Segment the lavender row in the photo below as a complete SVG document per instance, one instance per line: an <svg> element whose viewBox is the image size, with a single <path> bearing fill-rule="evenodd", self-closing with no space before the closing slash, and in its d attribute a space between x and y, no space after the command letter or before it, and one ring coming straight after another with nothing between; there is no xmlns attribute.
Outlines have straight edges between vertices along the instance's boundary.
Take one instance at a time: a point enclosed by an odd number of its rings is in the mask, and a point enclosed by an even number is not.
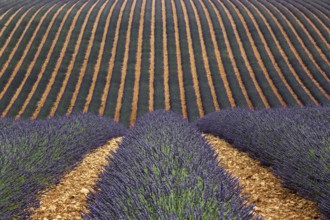
<svg viewBox="0 0 330 220"><path fill-rule="evenodd" d="M240 197L240 188L237 180L230 176L218 163L215 152L196 128L192 126L180 116L170 112L162 111L158 111L147 114L139 119L134 127L129 130L113 157L109 159L110 165L106 167L106 171L101 175L101 179L95 187L99 190L94 194L88 194L89 213L85 214L84 219L251 219L253 215L253 205L247 205L244 198Z"/></svg>
<svg viewBox="0 0 330 220"><path fill-rule="evenodd" d="M79 115L67 116L54 118L47 120L25 121L21 120L15 121L11 119L0 119L0 213L1 219L25 219L29 214L28 208L39 205L35 194L54 182L57 183L64 174L71 169L82 159L83 155L103 144L111 138L121 136L125 134L125 128L115 122L111 119L104 118L89 114L81 114Z"/></svg>
<svg viewBox="0 0 330 220"><path fill-rule="evenodd" d="M272 171L283 179L284 184L288 187L317 202L320 210L326 219L330 219L330 106L322 107L288 108L255 111L243 109L229 110L225 110L207 115L196 123L200 130L204 132L213 134L225 139L241 150L246 151L252 156L257 159L263 164L271 167Z"/></svg>

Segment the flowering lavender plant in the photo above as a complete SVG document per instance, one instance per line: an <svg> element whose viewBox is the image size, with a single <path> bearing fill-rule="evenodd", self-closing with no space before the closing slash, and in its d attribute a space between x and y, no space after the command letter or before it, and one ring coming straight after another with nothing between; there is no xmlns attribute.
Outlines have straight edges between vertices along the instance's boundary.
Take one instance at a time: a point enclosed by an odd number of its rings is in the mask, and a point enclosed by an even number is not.
<svg viewBox="0 0 330 220"><path fill-rule="evenodd" d="M255 111L243 109L229 110L225 110L207 115L196 123L200 130L207 133L212 133L225 139L241 150L246 151L253 157L258 159L264 164L270 166L274 172L282 178L286 186L299 192L303 195L318 202L321 213L328 219L330 218L330 114L330 106L321 107L292 108L284 108Z"/></svg>
<svg viewBox="0 0 330 220"><path fill-rule="evenodd" d="M120 145L118 150L110 160L105 172L101 175L101 179L96 186L97 192L88 196L88 204L89 212L85 214L84 219L251 219L253 215L253 205L246 205L244 198L240 197L240 188L237 180L230 176L218 163L215 152L198 130L180 116L170 112L162 111L158 111L148 114L139 119L134 127L130 129Z"/></svg>
<svg viewBox="0 0 330 220"><path fill-rule="evenodd" d="M126 129L112 120L89 114L82 114L70 116L58 117L47 120L25 121L20 120L16 121L4 118L0 120L0 219L23 219L27 217L30 206L37 205L36 193L52 183L58 182L65 172L73 168L78 161L82 159L83 155L101 145L111 138L124 135Z"/></svg>

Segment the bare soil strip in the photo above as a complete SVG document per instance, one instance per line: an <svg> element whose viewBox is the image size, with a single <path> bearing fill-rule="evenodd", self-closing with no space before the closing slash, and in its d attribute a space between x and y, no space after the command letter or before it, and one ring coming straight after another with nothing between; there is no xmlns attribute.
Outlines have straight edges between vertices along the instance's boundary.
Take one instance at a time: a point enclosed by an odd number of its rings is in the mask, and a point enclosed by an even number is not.
<svg viewBox="0 0 330 220"><path fill-rule="evenodd" d="M167 41L167 34L166 15L166 10L165 1L162 1L162 24L163 36L163 55L164 79L164 90L165 104L165 108L166 110L170 110L170 99L169 80L169 67Z"/></svg>
<svg viewBox="0 0 330 220"><path fill-rule="evenodd" d="M204 115L204 111L202 102L201 98L201 94L199 84L198 75L196 66L195 62L195 58L192 40L190 28L190 24L188 15L184 0L180 0L180 4L181 3L184 16L186 30L187 36L188 47L190 63L190 67L193 80L193 85L196 97L196 102L198 107L199 113L199 117L203 117Z"/></svg>
<svg viewBox="0 0 330 220"><path fill-rule="evenodd" d="M88 44L86 52L85 51L84 61L81 67L79 74L78 80L76 83L75 89L71 99L70 104L67 110L67 114L69 114L72 112L73 108L74 107L79 93L83 79L86 73L88 62L90 58L91 52L93 46L97 28L101 17L101 15L105 8L107 3L109 2L105 1L99 10L96 18L93 24L93 26L90 38ZM89 12L84 22L82 31L81 31L78 39L79 45L77 52L77 55L82 40L83 38L83 34L85 31L88 20L90 16ZM67 75L71 75L72 68L71 70L70 68L70 73ZM92 7L96 6L96 4ZM66 85L62 85L65 86L66 88Z"/></svg>
<svg viewBox="0 0 330 220"><path fill-rule="evenodd" d="M301 80L297 73L293 67L279 42L279 41L273 31L268 22L264 16L256 6L251 3L251 6L255 9L262 19L267 27L281 55L281 56L288 67L290 71L293 75L295 79L310 98L314 103L318 103L317 101ZM261 5L267 12L267 13L271 15L274 20L274 17L265 6ZM281 27L277 20L275 20L276 23L279 28Z"/></svg>
<svg viewBox="0 0 330 220"><path fill-rule="evenodd" d="M7 15L12 9L13 8L10 8L1 15L0 16L0 22L3 18L3 17ZM3 26L6 27L6 25ZM1 30L0 32L1 33ZM0 35L1 37L1 34Z"/></svg>
<svg viewBox="0 0 330 220"><path fill-rule="evenodd" d="M330 83L330 79L328 78L326 74L321 68L315 60L314 57L306 46L306 43L302 41L301 37L300 36L296 31L289 20L282 14L288 24L293 31L295 35L299 42L300 43L310 59L318 70L326 80ZM318 51L318 55L320 55L325 63L329 63L329 60L320 48L316 43L315 41L308 31L298 18L287 8L284 9L295 18L295 20L298 24L303 30L312 44L316 49ZM328 44L326 40L320 32L318 28L316 28L314 24L298 9L299 13L304 17L318 34L326 46L330 49L330 44Z"/></svg>
<svg viewBox="0 0 330 220"><path fill-rule="evenodd" d="M7 82L0 93L0 100L1 100L11 84L15 78L23 63L25 59L38 32L43 22L48 15L54 8L57 5L55 4L50 8L46 11L46 12L41 18L37 26L34 30L33 34L25 47L23 51L24 51L20 58L16 64L14 69L11 73L9 78ZM13 56L17 51L22 39L25 37L26 32L34 20L35 17L32 17L26 28L22 34L15 47L13 51L12 52ZM10 63L11 59L8 59L7 62ZM20 48L21 50L24 48ZM34 14L37 15L37 14L38 13ZM5 69L2 70L5 71Z"/></svg>
<svg viewBox="0 0 330 220"><path fill-rule="evenodd" d="M133 98L131 107L130 124L131 126L135 123L137 116L137 109L139 97L139 92L140 88L139 88L141 73L142 53L143 40L144 20L145 11L146 5L146 0L143 0L140 14L139 27L137 47L136 58L135 71L135 75L133 91Z"/></svg>
<svg viewBox="0 0 330 220"><path fill-rule="evenodd" d="M155 69L155 1L152 1L151 23L150 42L150 55L149 75L149 112L152 112L154 109L154 89Z"/></svg>
<svg viewBox="0 0 330 220"><path fill-rule="evenodd" d="M317 210L316 204L309 200L304 199L296 193L282 186L279 178L275 176L266 168L260 165L258 161L251 158L247 154L236 149L223 140L211 135L204 135L218 154L218 159L221 165L234 176L238 178L240 183L244 187L242 194L248 196L247 201L256 205L256 213L261 215L266 219L293 219L291 220L300 219L320 219L320 215Z"/></svg>
<svg viewBox="0 0 330 220"><path fill-rule="evenodd" d="M50 58L57 43L61 32L64 25L69 15L77 3L76 3L67 11L63 19L57 32L44 62L39 73L37 74L37 78L33 85L33 86L22 106L19 112L16 116L16 118L19 118L24 112L27 106L30 102L36 90L48 64L50 62ZM83 7L81 7L79 11L77 11L76 17L78 17ZM72 36L71 35L69 32L66 39L67 42L69 40L68 36ZM70 29L73 30L73 28ZM87 4L86 2L85 5Z"/></svg>
<svg viewBox="0 0 330 220"><path fill-rule="evenodd" d="M185 94L184 81L183 71L182 64L182 59L180 45L180 40L178 23L177 10L175 4L176 3L172 0L171 0L171 4L173 13L174 29L175 33L176 55L177 59L177 65L178 77L180 93L181 108L182 114L184 118L187 118L187 111Z"/></svg>
<svg viewBox="0 0 330 220"><path fill-rule="evenodd" d="M202 7L208 23L212 41L214 49L214 52L218 67L219 73L224 85L227 95L229 102L232 108L233 108L236 106L235 101L232 94L226 74L225 70L221 56L220 51L216 37L213 24L209 13L203 1L198 2L200 3Z"/></svg>
<svg viewBox="0 0 330 220"><path fill-rule="evenodd" d="M121 78L120 87L119 87L117 100L115 112L114 116L114 120L119 121L120 117L120 113L122 105L124 90L126 78L127 70L128 66L128 62L130 45L131 32L133 19L134 12L136 4L136 1L133 1L129 17L129 21L127 29L126 37L125 48L123 63L121 73Z"/></svg>
<svg viewBox="0 0 330 220"><path fill-rule="evenodd" d="M293 90L292 88L284 76L283 73L277 63L274 56L269 47L265 38L263 34L260 34L261 39L264 44L268 55L274 66L282 81L286 87L289 91L292 96L301 107L303 105L297 95ZM260 17L266 26L271 36L282 56L285 56L285 54L282 49L282 48L273 31L266 19L264 15L259 11L259 9L252 4L250 4L257 12ZM253 16L250 17L253 18L253 21L256 22L255 17ZM287 57L283 57L284 60L287 61Z"/></svg>
<svg viewBox="0 0 330 220"><path fill-rule="evenodd" d="M282 106L286 106L286 104L279 92L277 88L274 84L271 78L263 61L260 54L258 49L253 38L245 21L245 19L243 16L234 4L230 1L229 2L232 6L236 12L238 16L241 21L246 32L251 46L254 54L255 55L263 73L270 87ZM259 34L261 34L259 27L254 24ZM248 14L251 18L251 15L248 11Z"/></svg>
<svg viewBox="0 0 330 220"><path fill-rule="evenodd" d="M321 11L317 8L312 5L309 6L313 7L313 10L316 10L314 11L312 11L309 7L308 9L305 5L298 1L299 4L310 12L311 15L316 18L327 31L330 32L329 29L322 19L319 18L320 14L325 20L329 20L329 17L326 15ZM316 14L315 11L318 12Z"/></svg>
<svg viewBox="0 0 330 220"><path fill-rule="evenodd" d="M99 113L100 115L104 115L105 107L106 109L106 104L108 96L111 80L113 71L116 54L116 49L118 44L120 27L123 15L124 10L127 3L127 0L125 0L121 7L116 26L115 35L111 52L111 57L109 61L107 77L106 78L106 85L105 85L101 99L101 104L99 109Z"/></svg>
<svg viewBox="0 0 330 220"><path fill-rule="evenodd" d="M330 99L330 95L327 95L327 94L324 90L314 78L311 73L310 71L303 62L298 52L290 40L290 38L287 34L282 26L272 12L271 13L267 7L267 11L274 20L277 25L281 31L291 50L297 59L299 63L306 73L310 79L319 90L326 96ZM291 24L286 18L276 7L272 5L272 6L278 13L286 22L295 35L297 40L303 45L302 41L300 37L294 29ZM315 98L310 92L309 90L307 91L311 94L311 98L315 104L319 104L318 102ZM259 2L260 6L261 4L263 8L266 8L264 5ZM308 50L304 51L307 52Z"/></svg>
<svg viewBox="0 0 330 220"><path fill-rule="evenodd" d="M221 4L231 23L233 28L234 34L236 36L237 42L238 45L243 59L248 71L253 83L253 84L257 91L265 107L268 108L270 107L269 103L264 94L257 80L251 65L249 61L243 45L242 41L238 32L238 29L235 23L233 16L229 11L225 5L220 1L217 2L221 3Z"/></svg>
<svg viewBox="0 0 330 220"><path fill-rule="evenodd" d="M49 116L54 116L57 110L59 104L63 96L66 87L72 72L76 58L81 42L85 27L86 27L88 19L87 18L90 14L92 10L95 6L97 2L95 2L92 7L88 12L88 13L85 18L84 22L80 30L79 34L78 39L75 45L74 52L71 58L70 63L67 70L59 92L58 93L55 101L53 105L49 114ZM61 53L63 56L61 56L59 60L58 58L58 63L57 67L59 68L62 62L64 57L65 51L66 50L70 40L73 31L77 21L78 17L79 16L76 16L70 27L70 31L68 35L67 36L65 43L65 49L63 46ZM82 9L86 6L87 2L79 9L79 14L81 13Z"/></svg>
<svg viewBox="0 0 330 220"><path fill-rule="evenodd" d="M18 48L19 44L22 42L23 38L31 24L33 20L36 16L42 9L44 7L42 7L38 9L29 20L28 24L25 27L18 40L16 39L15 47L12 50L8 58L4 64L3 65L0 71L0 78L1 78L7 69ZM16 26L14 30L13 30L11 34L7 39L5 44L1 50L0 52L0 56L2 56L4 51L8 45L10 41L13 36L14 32L16 31L18 26ZM31 8L21 17L25 17L28 11L29 11L33 8ZM23 20L21 18L18 23L19 23Z"/></svg>
<svg viewBox="0 0 330 220"><path fill-rule="evenodd" d="M198 30L199 38L201 46L202 52L202 56L206 73L207 78L210 89L214 107L216 111L219 111L220 109L217 96L214 85L210 68L208 55L206 50L205 41L203 36L203 32L201 23L200 22L200 18L195 5L193 1L191 0L190 1L191 5L194 12L195 18L196 16L196 21Z"/></svg>
<svg viewBox="0 0 330 220"><path fill-rule="evenodd" d="M230 59L232 66L234 70L235 75L238 81L240 90L241 90L249 108L253 109L253 105L243 82L239 71L237 65L231 46L229 40L229 38L226 31L225 26L221 17L220 13L214 4L211 0L209 0L209 2L211 5L215 13L216 13L217 19L220 25L225 41L226 48L228 52L228 55Z"/></svg>
<svg viewBox="0 0 330 220"><path fill-rule="evenodd" d="M83 211L87 211L86 197L89 192L94 192L93 188L98 180L100 175L104 169L104 167L108 165L108 159L117 149L122 138L116 138L109 141L108 143L94 151L86 155L77 167L62 178L59 184L50 186L45 192L41 192L38 196L40 199L40 207L34 210L31 218L36 220L39 219L82 219L81 215Z"/></svg>
<svg viewBox="0 0 330 220"><path fill-rule="evenodd" d="M32 7L30 7L20 18L17 22L15 26L6 40L4 44L0 49L0 57L2 56L4 51L7 47L12 38L16 31L17 31L18 27L20 27L21 23L25 18L28 13L32 10ZM13 16L12 15L11 20L15 17ZM3 74L0 74L0 78L2 75ZM15 13L15 16L17 13L19 12ZM2 36L2 33L1 34Z"/></svg>
<svg viewBox="0 0 330 220"><path fill-rule="evenodd" d="M98 56L97 62L94 67L94 71L91 85L89 89L88 95L87 95L85 103L83 112L88 112L89 107L92 99L98 76L99 73L101 68L101 63L104 52L105 45L109 27L111 19L114 9L118 2L118 0L116 0L112 5L109 12L107 16L106 22L103 33L99 51Z"/></svg>
<svg viewBox="0 0 330 220"><path fill-rule="evenodd" d="M7 28L10 23L13 19L22 9L23 8L19 8L15 13L13 13L4 25L0 32L0 37L1 37ZM2 19L11 9L10 10L6 12L6 13L2 15L0 19Z"/></svg>
<svg viewBox="0 0 330 220"><path fill-rule="evenodd" d="M5 117L18 97L22 90L26 82L29 77L36 62L47 39L49 35L50 31L53 26L53 25L59 14L67 4L64 4L59 8L53 16L51 22L50 22L44 35L43 36L42 40L41 40L37 50L32 61L26 71L24 78L15 92L9 103L5 109L2 113L1 117Z"/></svg>
<svg viewBox="0 0 330 220"><path fill-rule="evenodd" d="M312 27L317 34L322 40L329 50L330 48L330 46L327 41L321 33L319 29L315 25L301 10L289 2L287 3L291 5L299 12L299 14L305 18L305 19ZM315 44L315 42L316 41L312 40L312 37L305 27L298 18L298 17L291 12L290 8L282 3L280 3L285 9L288 12L293 16L298 23L301 28L305 30L304 31L313 44ZM324 54L318 46L317 43L315 46L318 51L323 54L321 56L325 59L325 61L329 62L329 60L325 57L323 57L324 55ZM330 34L330 33L329 29L325 27L323 23L321 21L321 24L329 34ZM319 21L320 21L315 15L315 14L311 12L310 16L311 15L317 19Z"/></svg>
<svg viewBox="0 0 330 220"><path fill-rule="evenodd" d="M48 83L46 89L42 95L41 99L40 99L34 112L31 118L35 120L38 116L42 107L43 107L54 83L60 67L65 55L66 50L69 44L70 39L75 26L71 25L68 36L70 36L70 38L66 37L65 45L62 49L61 51L61 55L57 62L55 67L52 73ZM69 79L72 72L73 66L75 62L82 39L85 28L86 28L87 22L93 9L99 1L96 1L90 8L85 17L84 22L80 30L78 38L76 43L74 52L71 59L68 69L65 75L65 78L62 84L61 90L65 90L67 83L68 79ZM59 93L57 97L61 96L60 97L59 99L61 99L63 93ZM75 24L78 18L79 17L74 17L77 18L72 24ZM85 4L84 6L80 8L84 8Z"/></svg>

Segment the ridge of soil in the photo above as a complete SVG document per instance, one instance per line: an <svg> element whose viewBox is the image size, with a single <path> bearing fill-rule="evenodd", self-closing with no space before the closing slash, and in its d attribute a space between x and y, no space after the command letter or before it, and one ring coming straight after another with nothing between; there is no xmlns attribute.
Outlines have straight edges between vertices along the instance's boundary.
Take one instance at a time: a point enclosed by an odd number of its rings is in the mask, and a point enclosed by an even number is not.
<svg viewBox="0 0 330 220"><path fill-rule="evenodd" d="M281 179L273 175L268 168L261 166L258 160L253 159L246 153L238 150L224 140L209 134L203 134L218 154L218 158L220 165L224 166L233 176L238 178L241 186L243 186L242 194L247 196L247 202L255 204L255 213L262 216L266 219L274 220L275 219L293 219L297 220L312 219L320 219L320 215L317 209L316 203L303 198L295 192L282 186Z"/></svg>
<svg viewBox="0 0 330 220"><path fill-rule="evenodd" d="M41 206L32 211L31 219L39 219L46 220L50 219L54 220L63 219L82 219L81 215L83 211L87 211L86 206L86 198L89 191L94 192L93 187L99 179L99 177L105 166L108 165L108 157L118 149L118 145L122 138L115 138L108 141L105 145L86 155L79 165L75 169L71 171L62 178L59 184L50 186L46 191L39 194L40 204Z"/></svg>

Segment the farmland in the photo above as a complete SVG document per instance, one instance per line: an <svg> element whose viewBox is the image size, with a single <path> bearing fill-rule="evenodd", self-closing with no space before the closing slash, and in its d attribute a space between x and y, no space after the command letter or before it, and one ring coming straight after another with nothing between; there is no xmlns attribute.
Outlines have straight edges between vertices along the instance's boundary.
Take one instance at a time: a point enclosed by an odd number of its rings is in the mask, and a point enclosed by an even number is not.
<svg viewBox="0 0 330 220"><path fill-rule="evenodd" d="M0 112L2 117L43 118L48 116L61 115L84 111L111 117L127 125L133 124L138 116L156 109L172 110L192 120L199 118L208 113L234 107L247 107L255 109L299 105L323 104L329 102L330 85L329 42L329 10L321 2L287 1L156 1L147 0L143 1L82 1L17 1L10 3L0 2Z"/></svg>
<svg viewBox="0 0 330 220"><path fill-rule="evenodd" d="M141 0L0 0L0 219L130 219L320 219L330 219L330 117L330 6L326 0Z"/></svg>

